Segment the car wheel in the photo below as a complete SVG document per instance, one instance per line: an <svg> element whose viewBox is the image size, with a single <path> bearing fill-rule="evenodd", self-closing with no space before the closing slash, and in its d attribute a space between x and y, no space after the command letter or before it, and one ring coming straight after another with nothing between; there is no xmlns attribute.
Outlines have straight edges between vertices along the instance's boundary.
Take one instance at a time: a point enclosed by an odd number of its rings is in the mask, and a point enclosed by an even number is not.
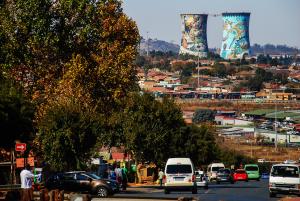
<svg viewBox="0 0 300 201"><path fill-rule="evenodd" d="M244 181L247 182L248 182L248 180L248 179Z"/></svg>
<svg viewBox="0 0 300 201"><path fill-rule="evenodd" d="M217 184L220 184L220 181L217 181Z"/></svg>
<svg viewBox="0 0 300 201"><path fill-rule="evenodd" d="M258 181L260 181L259 177L257 180Z"/></svg>
<svg viewBox="0 0 300 201"><path fill-rule="evenodd" d="M229 182L232 184L234 184L234 181Z"/></svg>
<svg viewBox="0 0 300 201"><path fill-rule="evenodd" d="M269 192L269 197L276 197L276 193L272 192Z"/></svg>
<svg viewBox="0 0 300 201"><path fill-rule="evenodd" d="M197 188L195 188L192 190L192 194L197 194Z"/></svg>
<svg viewBox="0 0 300 201"><path fill-rule="evenodd" d="M98 187L96 193L97 196L100 197L108 197L108 190L104 187Z"/></svg>
<svg viewBox="0 0 300 201"><path fill-rule="evenodd" d="M203 189L208 189L208 185L203 187L205 188Z"/></svg>
<svg viewBox="0 0 300 201"><path fill-rule="evenodd" d="M164 189L164 193L166 194L170 194L170 190L166 189Z"/></svg>

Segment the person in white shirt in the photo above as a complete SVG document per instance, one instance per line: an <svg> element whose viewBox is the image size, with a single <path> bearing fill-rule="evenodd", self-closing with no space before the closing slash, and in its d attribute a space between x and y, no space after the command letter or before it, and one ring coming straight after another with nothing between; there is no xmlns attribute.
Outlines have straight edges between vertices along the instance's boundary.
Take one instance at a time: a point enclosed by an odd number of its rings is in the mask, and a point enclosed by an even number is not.
<svg viewBox="0 0 300 201"><path fill-rule="evenodd" d="M25 169L21 171L20 176L21 181L22 197L21 201L32 201L33 199L32 182L32 180L34 177L33 173L30 170L30 166L28 163L25 167Z"/></svg>
<svg viewBox="0 0 300 201"><path fill-rule="evenodd" d="M163 179L164 173L159 167L158 172L158 176L160 187L162 187Z"/></svg>

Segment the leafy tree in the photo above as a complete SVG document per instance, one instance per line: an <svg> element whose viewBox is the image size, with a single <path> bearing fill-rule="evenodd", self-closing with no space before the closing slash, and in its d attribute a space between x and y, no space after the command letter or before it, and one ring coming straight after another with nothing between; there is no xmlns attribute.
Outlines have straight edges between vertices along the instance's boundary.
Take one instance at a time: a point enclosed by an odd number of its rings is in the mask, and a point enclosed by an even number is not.
<svg viewBox="0 0 300 201"><path fill-rule="evenodd" d="M197 124L202 122L213 121L214 121L215 111L207 109L197 109L194 114L193 117L192 121Z"/></svg>
<svg viewBox="0 0 300 201"><path fill-rule="evenodd" d="M127 100L127 105L122 116L120 116L122 123L123 133L121 138L127 150L132 152L137 161L151 161L160 164L166 161L172 151L169 149L170 141L176 134L184 124L181 111L177 107L174 102L168 99L165 99L161 102L156 101L150 94L138 95L138 94Z"/></svg>
<svg viewBox="0 0 300 201"><path fill-rule="evenodd" d="M134 22L125 15L122 10L120 1L116 0L103 0L99 1L89 0L61 0L57 1L47 0L18 0L14 1L4 0L0 9L0 23L1 29L0 56L1 54L0 64L8 70L22 65L27 67L35 80L33 87L36 96L48 96L52 91L67 69L65 69L66 64L71 60L73 56L80 55L85 58L92 73L90 74L95 86L94 94L97 98L110 99L118 98L129 90L135 87L135 67L132 62L136 54L136 50L139 38L137 28Z"/></svg>
<svg viewBox="0 0 300 201"><path fill-rule="evenodd" d="M33 104L23 94L22 89L13 82L5 77L1 74L0 75L0 129L2 134L1 137L0 147L4 147L11 148L14 146L15 140L19 140L23 142L26 142L33 139L33 120L35 108Z"/></svg>
<svg viewBox="0 0 300 201"><path fill-rule="evenodd" d="M48 107L45 114L39 123L39 135L38 137L40 150L43 154L44 160L50 165L52 169L57 171L76 170L80 170L84 167L85 163L89 160L97 138L97 134L101 131L100 122L101 122L100 118L95 112L83 107L80 103L75 100L70 100L69 104L66 102L63 104L55 104Z"/></svg>
<svg viewBox="0 0 300 201"><path fill-rule="evenodd" d="M169 157L190 157L195 164L198 165L204 164L208 164L216 159L217 159L219 151L218 147L215 141L214 133L214 128L208 124L204 124L199 127L194 125L189 126L181 127L180 132L176 135L170 141L170 148L172 152Z"/></svg>
<svg viewBox="0 0 300 201"><path fill-rule="evenodd" d="M86 92L92 84L86 82L86 74L87 61L78 55L65 67L69 70L64 75L58 86L54 90L52 96L48 98L48 101L40 106L37 113L37 126L39 134L38 138L38 147L41 151L46 162L50 164L51 168L58 171L67 170L80 170L89 159L96 143L97 139L103 132L103 123L104 121L103 114L99 113L93 99L91 94Z"/></svg>

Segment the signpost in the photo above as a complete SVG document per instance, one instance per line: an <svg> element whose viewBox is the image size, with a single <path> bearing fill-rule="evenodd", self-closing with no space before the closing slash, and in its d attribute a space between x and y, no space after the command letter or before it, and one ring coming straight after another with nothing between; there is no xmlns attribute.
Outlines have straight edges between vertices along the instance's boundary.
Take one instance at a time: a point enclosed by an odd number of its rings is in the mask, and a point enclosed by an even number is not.
<svg viewBox="0 0 300 201"><path fill-rule="evenodd" d="M19 151L22 152L26 151L26 143L16 143L15 146L15 151Z"/></svg>

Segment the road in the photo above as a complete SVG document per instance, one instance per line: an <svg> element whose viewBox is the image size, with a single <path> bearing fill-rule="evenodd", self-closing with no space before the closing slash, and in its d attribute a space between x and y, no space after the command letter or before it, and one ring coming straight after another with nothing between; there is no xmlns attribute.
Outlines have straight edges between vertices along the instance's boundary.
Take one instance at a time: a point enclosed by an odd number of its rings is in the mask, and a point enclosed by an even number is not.
<svg viewBox="0 0 300 201"><path fill-rule="evenodd" d="M125 192L117 194L112 198L104 199L106 200L114 201L115 200L129 200L139 198L148 198L164 200L177 200L178 197L198 197L202 201L220 201L218 200L227 201L264 201L268 200L273 201L286 197L282 195L277 195L277 198L269 199L268 186L268 180L260 180L262 181L237 182L234 184L225 183L223 184L217 184L213 183L210 185L208 190L198 188L198 193L195 195L188 192L172 192L166 196L163 191L163 190L156 187L131 187ZM103 201L103 199L94 198L93 201Z"/></svg>

